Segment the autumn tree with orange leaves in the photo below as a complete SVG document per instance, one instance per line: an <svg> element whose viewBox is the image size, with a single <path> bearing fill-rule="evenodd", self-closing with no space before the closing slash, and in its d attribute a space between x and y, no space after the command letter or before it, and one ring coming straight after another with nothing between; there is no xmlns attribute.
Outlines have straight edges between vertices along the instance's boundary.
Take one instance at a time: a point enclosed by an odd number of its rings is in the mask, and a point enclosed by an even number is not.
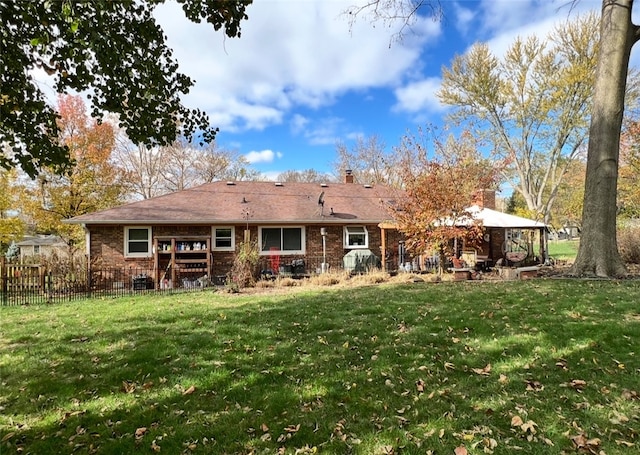
<svg viewBox="0 0 640 455"><path fill-rule="evenodd" d="M61 96L58 101L60 141L69 149L73 162L67 173L58 175L54 169L44 168L37 178L24 188L25 202L23 210L35 227L37 232L59 235L68 244L70 256L74 254L84 238L84 234L79 226L62 223L65 219L114 206L121 202L123 194L121 173L111 162L111 154L114 148L114 129L109 123L99 124L88 116L84 102L80 96Z"/></svg>
<svg viewBox="0 0 640 455"><path fill-rule="evenodd" d="M497 168L478 152L478 142L470 133L464 133L457 139L452 136L443 141L437 138L427 139L432 135L420 130L418 136L405 135L397 151L401 156L412 157L402 161L399 168L404 184L403 193L398 195L393 211L393 216L400 232L405 235L407 249L417 254L436 251L440 258L440 274L448 257L454 254L452 247L455 240L464 242L470 246L477 244L481 239L483 231L481 223L469 209L475 203L477 191L496 188ZM429 145L434 149L429 153Z"/></svg>

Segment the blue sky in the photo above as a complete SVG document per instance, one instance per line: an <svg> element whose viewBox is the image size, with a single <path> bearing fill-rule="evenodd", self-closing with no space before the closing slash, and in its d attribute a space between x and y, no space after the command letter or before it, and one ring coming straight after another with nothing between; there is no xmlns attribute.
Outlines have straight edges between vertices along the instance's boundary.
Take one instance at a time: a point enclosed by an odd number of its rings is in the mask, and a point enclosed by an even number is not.
<svg viewBox="0 0 640 455"><path fill-rule="evenodd" d="M449 65L454 55L463 53L476 41L487 42L499 56L516 37L537 34L543 37L556 25L585 10L601 8L602 0L581 0L572 6L570 0L440 0L445 12L442 22L423 16L399 43L391 40L399 25L372 24L363 16L351 30L347 18L341 13L361 0L255 0L248 10L249 20L243 23L241 39L226 39L206 25L193 24L183 19L179 6L170 3L160 6L156 12L183 71L197 81L196 85L184 100L187 105L205 110L219 130L218 146L242 153L267 179L287 170L315 169L321 172L331 172L338 140L350 147L358 136L379 135L390 150L408 130L415 132L419 125L440 123L447 112L434 95L440 84L441 67Z"/></svg>

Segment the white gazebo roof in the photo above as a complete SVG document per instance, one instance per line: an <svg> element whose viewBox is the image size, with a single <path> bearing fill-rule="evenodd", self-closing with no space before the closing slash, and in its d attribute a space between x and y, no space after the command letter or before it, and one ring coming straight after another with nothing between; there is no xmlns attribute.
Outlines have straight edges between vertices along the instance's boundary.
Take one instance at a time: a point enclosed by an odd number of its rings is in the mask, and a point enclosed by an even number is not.
<svg viewBox="0 0 640 455"><path fill-rule="evenodd" d="M480 208L477 204L468 209L473 215L475 219L481 220L483 227L494 228L546 228L545 224L541 222L513 215L486 208Z"/></svg>

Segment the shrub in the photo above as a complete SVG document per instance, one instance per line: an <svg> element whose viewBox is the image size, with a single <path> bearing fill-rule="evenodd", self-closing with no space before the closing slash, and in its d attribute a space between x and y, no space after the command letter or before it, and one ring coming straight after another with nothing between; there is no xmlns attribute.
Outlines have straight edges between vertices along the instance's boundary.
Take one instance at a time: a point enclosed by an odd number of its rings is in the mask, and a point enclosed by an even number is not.
<svg viewBox="0 0 640 455"><path fill-rule="evenodd" d="M278 278L277 280L277 284L282 287L292 287L300 285L300 281L289 277L284 277L282 278Z"/></svg>
<svg viewBox="0 0 640 455"><path fill-rule="evenodd" d="M256 269L259 258L259 251L257 241L251 242L243 242L238 245L233 264L228 276L227 285L231 291L237 292L240 289L251 286L255 284Z"/></svg>
<svg viewBox="0 0 640 455"><path fill-rule="evenodd" d="M331 271L331 272L315 275L309 278L308 282L312 285L321 286L329 286L336 285L348 279L350 273L342 271L336 272Z"/></svg>
<svg viewBox="0 0 640 455"><path fill-rule="evenodd" d="M351 280L354 284L377 284L387 282L389 279L389 274L380 270L372 270L363 274L353 276Z"/></svg>
<svg viewBox="0 0 640 455"><path fill-rule="evenodd" d="M255 287L265 289L270 288L274 288L276 285L274 281L270 279L261 279L255 283Z"/></svg>
<svg viewBox="0 0 640 455"><path fill-rule="evenodd" d="M631 263L640 264L640 226L626 226L619 228L617 235L618 248L623 261L626 263Z"/></svg>

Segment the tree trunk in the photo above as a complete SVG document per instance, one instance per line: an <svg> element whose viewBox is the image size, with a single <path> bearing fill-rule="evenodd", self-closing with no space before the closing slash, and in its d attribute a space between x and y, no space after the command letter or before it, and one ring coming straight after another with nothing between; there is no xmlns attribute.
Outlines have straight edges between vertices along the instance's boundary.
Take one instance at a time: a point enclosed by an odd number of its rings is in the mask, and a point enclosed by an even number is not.
<svg viewBox="0 0 640 455"><path fill-rule="evenodd" d="M570 274L580 276L616 277L626 274L626 269L617 249L616 228L617 206L616 202L620 135L624 108L624 99L630 52L636 39L635 32L636 27L632 24L631 15L633 0L603 0L600 46L596 75L592 113L589 135L588 152L581 239L577 257Z"/></svg>

